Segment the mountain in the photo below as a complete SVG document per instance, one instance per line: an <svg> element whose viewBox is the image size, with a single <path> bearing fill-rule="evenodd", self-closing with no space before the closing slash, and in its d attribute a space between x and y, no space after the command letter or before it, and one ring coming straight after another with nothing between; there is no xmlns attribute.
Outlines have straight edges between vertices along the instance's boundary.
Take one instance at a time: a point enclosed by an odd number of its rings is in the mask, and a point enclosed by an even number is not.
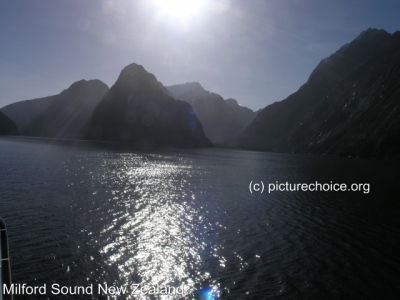
<svg viewBox="0 0 400 300"><path fill-rule="evenodd" d="M261 111L240 137L230 143L240 148L280 152L327 154L371 158L381 158L400 159L400 31L390 34L383 30L367 29L350 43L345 45L332 55L321 61L311 74L308 80L299 90L282 101L268 106Z"/></svg>
<svg viewBox="0 0 400 300"><path fill-rule="evenodd" d="M184 102L172 98L166 88L159 82L153 74L147 72L142 66L133 63L122 70L116 82L106 94L94 110L88 133L86 139L94 140L135 143L140 146L155 145L182 147L208 147L213 145L204 134L202 126L191 106Z"/></svg>
<svg viewBox="0 0 400 300"><path fill-rule="evenodd" d="M36 99L17 102L4 107L0 110L9 117L16 123L21 135L26 136L32 136L56 138L79 139L83 138L86 133L88 122L95 107L99 102L108 90L108 86L99 80L82 80L72 84L69 88L56 95Z"/></svg>
<svg viewBox="0 0 400 300"><path fill-rule="evenodd" d="M17 128L13 121L5 115L0 111L0 135L19 135L18 129Z"/></svg>
<svg viewBox="0 0 400 300"><path fill-rule="evenodd" d="M254 118L256 114L250 109L239 105L236 100L232 99L224 100L220 95L207 91L197 82L174 85L166 87L174 98L185 101L191 105L203 126L205 134L212 142L221 144L239 135Z"/></svg>
<svg viewBox="0 0 400 300"><path fill-rule="evenodd" d="M241 123L243 129L240 131L242 131L251 123L258 113L258 111L255 112L249 108L239 105L239 103L234 99L230 98L225 100L225 101L236 113ZM237 134L239 135L241 132Z"/></svg>

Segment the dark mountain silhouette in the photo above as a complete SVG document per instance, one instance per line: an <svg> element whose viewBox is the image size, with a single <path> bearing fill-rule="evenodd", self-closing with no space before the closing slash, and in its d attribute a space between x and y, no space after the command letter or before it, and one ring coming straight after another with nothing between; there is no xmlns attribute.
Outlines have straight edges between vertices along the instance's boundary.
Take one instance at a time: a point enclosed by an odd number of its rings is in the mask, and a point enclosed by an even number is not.
<svg viewBox="0 0 400 300"><path fill-rule="evenodd" d="M32 136L56 138L77 139L82 139L85 135L87 130L88 122L95 107L99 102L108 90L108 86L99 80L82 80L72 84L69 88L63 91L58 95L13 103L2 108L1 111L12 119L16 124L22 136Z"/></svg>
<svg viewBox="0 0 400 300"><path fill-rule="evenodd" d="M244 106L239 105L239 103L234 99L230 98L225 100L225 101L237 114L238 118L240 121L243 128L239 134L238 132L238 135L252 122L258 113L260 111L254 111Z"/></svg>
<svg viewBox="0 0 400 300"><path fill-rule="evenodd" d="M256 114L249 108L240 106L235 99L224 100L220 95L207 91L197 82L190 82L192 83L179 84L166 87L174 98L185 101L193 107L199 119L203 126L206 136L214 143L222 143L239 135L254 118Z"/></svg>
<svg viewBox="0 0 400 300"><path fill-rule="evenodd" d="M134 143L141 146L152 145L158 145L180 147L206 147L213 146L204 134L202 126L190 104L172 98L166 89L156 78L153 74L148 73L141 65L131 64L123 69L118 79L94 110L87 139L94 140Z"/></svg>
<svg viewBox="0 0 400 300"><path fill-rule="evenodd" d="M19 135L19 133L17 127L11 119L5 115L0 111L0 135Z"/></svg>
<svg viewBox="0 0 400 300"><path fill-rule="evenodd" d="M268 106L262 110L241 136L231 143L242 148L280 152L328 154L372 158L400 158L400 32L390 34L383 30L369 29L360 34L356 39L340 48L337 52L320 62L307 81L299 90L282 101Z"/></svg>

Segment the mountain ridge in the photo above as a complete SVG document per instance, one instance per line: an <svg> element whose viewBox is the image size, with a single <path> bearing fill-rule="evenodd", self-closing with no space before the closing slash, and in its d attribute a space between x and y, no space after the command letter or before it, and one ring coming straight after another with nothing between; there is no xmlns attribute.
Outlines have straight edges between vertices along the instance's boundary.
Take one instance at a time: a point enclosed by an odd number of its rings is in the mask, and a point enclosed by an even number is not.
<svg viewBox="0 0 400 300"><path fill-rule="evenodd" d="M107 85L98 79L90 80L86 80L82 79L71 84L68 88L63 90L60 94L39 98L29 100L25 100L13 103L1 108L1 111L16 123L21 135L42 137L57 138L80 139L84 137L87 123L96 104L103 96L108 89Z"/></svg>
<svg viewBox="0 0 400 300"><path fill-rule="evenodd" d="M372 106L377 114L382 110L387 111L388 107L398 113L398 104L393 97L386 97L388 106L377 105L380 95L375 95L380 91L374 85L374 81L382 85L391 78L398 78L400 45L399 40L399 32L390 34L383 30L369 29L328 57L322 60L312 72L306 83L295 92L282 101L273 103L262 110L255 119L246 129L240 137L230 143L231 145L247 149L270 151L276 152L330 154L348 156L388 158L396 156L391 152L397 152L376 145L385 145L385 141L378 142L378 136L367 138L373 131L370 127L367 131L356 128L366 126L366 113L373 113ZM395 80L389 80L390 89L397 95L400 89ZM400 128L397 123L389 135L388 140L393 140ZM379 120L375 120L374 124L387 122L382 115ZM347 144L341 140L340 136L347 136ZM394 148L400 147L396 143L392 143ZM355 143L356 139L365 141ZM340 146L333 146L339 142ZM347 130L347 135L342 131Z"/></svg>
<svg viewBox="0 0 400 300"><path fill-rule="evenodd" d="M154 75L146 71L143 66L133 63L122 70L116 82L105 95L94 110L86 139L128 143L132 143L145 148L149 146L196 147L212 147L211 143L204 134L202 126L190 105L185 102L177 100L171 97L167 89L158 81Z"/></svg>
<svg viewBox="0 0 400 300"><path fill-rule="evenodd" d="M233 99L224 100L220 95L206 90L197 82L186 82L188 83L174 85L166 87L173 97L177 99L182 100L193 106L195 112L203 126L206 135L212 142L220 145L240 134L248 124L252 121L256 114L251 109L239 105L237 101Z"/></svg>

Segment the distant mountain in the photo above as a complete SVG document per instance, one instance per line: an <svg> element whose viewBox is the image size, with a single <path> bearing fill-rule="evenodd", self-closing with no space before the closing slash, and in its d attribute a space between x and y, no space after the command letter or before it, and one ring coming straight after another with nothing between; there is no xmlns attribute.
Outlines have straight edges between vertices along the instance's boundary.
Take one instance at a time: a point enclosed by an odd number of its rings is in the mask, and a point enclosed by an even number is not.
<svg viewBox="0 0 400 300"><path fill-rule="evenodd" d="M82 80L72 84L69 88L57 95L41 98L13 103L2 108L1 111L12 119L16 124L22 136L32 136L56 138L81 139L85 136L87 130L88 122L95 107L99 102L108 90L108 86L99 80Z"/></svg>
<svg viewBox="0 0 400 300"><path fill-rule="evenodd" d="M322 60L314 70L306 83L299 90L282 101L275 103L264 108L242 134L231 144L242 148L281 152L328 154L372 158L400 158L400 31L390 34L383 30L369 29L360 34L356 39L340 48L337 52Z"/></svg>
<svg viewBox="0 0 400 300"><path fill-rule="evenodd" d="M19 135L18 129L17 128L13 121L8 117L5 115L0 111L0 135Z"/></svg>
<svg viewBox="0 0 400 300"><path fill-rule="evenodd" d="M131 64L123 69L118 79L94 110L88 134L86 139L96 140L134 143L141 146L152 145L158 145L180 147L208 147L213 145L204 134L202 126L191 106L185 102L177 100L171 97L166 89L156 78L153 74L147 72L141 65Z"/></svg>
<svg viewBox="0 0 400 300"><path fill-rule="evenodd" d="M225 100L225 101L237 114L238 118L242 124L243 128L243 129L249 125L254 119L258 113L259 111L254 112L254 111L249 108L239 105L239 103L234 99L230 98ZM239 135L241 132L237 134Z"/></svg>
<svg viewBox="0 0 400 300"><path fill-rule="evenodd" d="M236 100L232 99L224 100L220 95L207 91L197 82L174 85L166 87L174 98L185 101L192 105L199 119L203 126L206 136L214 143L219 143L221 144L239 135L244 129L254 118L256 114L251 109L240 106Z"/></svg>

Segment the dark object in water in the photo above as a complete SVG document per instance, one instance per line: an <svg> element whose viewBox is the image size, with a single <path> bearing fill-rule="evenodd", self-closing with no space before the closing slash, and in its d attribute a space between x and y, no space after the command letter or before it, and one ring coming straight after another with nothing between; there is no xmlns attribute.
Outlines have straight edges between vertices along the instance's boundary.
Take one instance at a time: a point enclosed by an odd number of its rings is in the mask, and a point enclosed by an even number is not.
<svg viewBox="0 0 400 300"><path fill-rule="evenodd" d="M13 295L7 294L3 295L3 285L6 284L7 286L11 286L11 272L9 254L8 242L8 238L7 234L6 227L4 220L0 217L0 256L1 262L0 269L0 283L1 285L0 300L8 300L13 299Z"/></svg>

